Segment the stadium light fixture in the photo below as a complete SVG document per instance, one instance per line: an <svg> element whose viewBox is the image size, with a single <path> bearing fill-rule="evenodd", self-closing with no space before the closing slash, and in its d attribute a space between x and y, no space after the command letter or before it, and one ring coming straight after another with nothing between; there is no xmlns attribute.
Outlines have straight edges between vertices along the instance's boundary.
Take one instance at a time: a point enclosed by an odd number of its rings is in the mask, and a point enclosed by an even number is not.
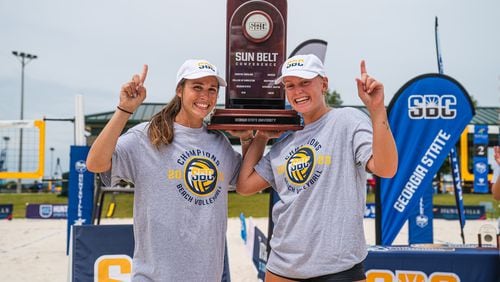
<svg viewBox="0 0 500 282"><path fill-rule="evenodd" d="M21 102L20 119L23 120L24 116L24 70L26 65L31 61L38 58L37 55L30 54L24 52L12 51L13 55L18 58L21 63ZM19 146L19 154L18 167L20 173L22 170L22 162L23 140L23 130L21 127L20 131ZM17 190L16 188L17 193L21 193L22 187L21 179L18 179L17 182Z"/></svg>

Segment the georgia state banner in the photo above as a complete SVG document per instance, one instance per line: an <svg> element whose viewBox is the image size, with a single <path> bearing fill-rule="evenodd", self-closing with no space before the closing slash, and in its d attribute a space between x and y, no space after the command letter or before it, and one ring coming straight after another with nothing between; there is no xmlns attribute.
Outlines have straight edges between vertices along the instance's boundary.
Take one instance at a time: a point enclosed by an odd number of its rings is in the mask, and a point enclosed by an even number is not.
<svg viewBox="0 0 500 282"><path fill-rule="evenodd" d="M380 178L379 184L380 202L381 216L378 228L380 244L390 246L412 211L417 208L419 201L425 189L431 188L433 178L452 148L454 147L464 129L471 120L475 112L469 96L465 89L454 79L444 74L426 74L415 77L405 84L392 99L388 109L388 119L396 142L399 159L398 171L394 177L390 179Z"/></svg>

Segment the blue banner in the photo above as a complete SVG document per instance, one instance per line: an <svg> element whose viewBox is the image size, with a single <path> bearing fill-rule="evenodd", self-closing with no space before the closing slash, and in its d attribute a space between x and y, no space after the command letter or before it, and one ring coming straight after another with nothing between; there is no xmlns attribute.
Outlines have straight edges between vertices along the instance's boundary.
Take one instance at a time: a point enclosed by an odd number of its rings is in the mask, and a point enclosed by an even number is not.
<svg viewBox="0 0 500 282"><path fill-rule="evenodd" d="M461 231L463 236L463 229L466 223L465 212L463 202L463 193L462 191L461 180L459 162L457 154L455 148L452 148L450 155L450 162L453 179L454 187L454 191L455 199L458 210L458 217L460 221Z"/></svg>
<svg viewBox="0 0 500 282"><path fill-rule="evenodd" d="M442 219L453 220L459 219L460 213L456 206L446 205L436 205L433 209L434 218L438 218ZM463 217L470 220L486 220L486 211L485 206L463 206L463 213L464 213Z"/></svg>
<svg viewBox="0 0 500 282"><path fill-rule="evenodd" d="M489 171L487 155L488 141L488 125L475 125L474 134L474 154L473 161L474 183L474 193L488 193L489 191L488 175Z"/></svg>
<svg viewBox="0 0 500 282"><path fill-rule="evenodd" d="M69 281L93 281L97 282L106 281L131 281L132 269L132 260L134 249L134 244L133 225L108 225L76 226L73 227L73 236L70 257L70 277ZM222 282L231 282L230 275L226 243L223 275L221 279Z"/></svg>
<svg viewBox="0 0 500 282"><path fill-rule="evenodd" d="M70 257L70 281L130 281L131 276L132 262L134 248L133 225L109 225L79 226L75 225L73 228L73 236Z"/></svg>
<svg viewBox="0 0 500 282"><path fill-rule="evenodd" d="M264 282L265 278L266 267L268 255L267 248L267 244L268 240L262 231L255 226L254 232L254 236L253 253L252 260L257 269L258 273L257 277Z"/></svg>
<svg viewBox="0 0 500 282"><path fill-rule="evenodd" d="M370 248L366 259L364 263L364 267L366 275L366 281L393 282L391 281L411 282L415 281L436 282L498 282L500 275L500 260L497 249L491 248L477 248L443 247L436 246L431 248L423 246L409 247L404 246L400 247L385 247L377 246L374 248Z"/></svg>
<svg viewBox="0 0 500 282"><path fill-rule="evenodd" d="M68 203L68 210L67 216L68 220L67 229L67 248L69 245L71 225L84 225L91 224L93 204L94 184L94 174L88 171L86 165L86 160L90 147L86 146L71 146L70 151L70 169L69 180Z"/></svg>
<svg viewBox="0 0 500 282"><path fill-rule="evenodd" d="M12 220L13 206L13 204L0 204L0 219L5 219Z"/></svg>
<svg viewBox="0 0 500 282"><path fill-rule="evenodd" d="M26 209L25 218L41 219L67 219L67 214L68 204L26 204Z"/></svg>
<svg viewBox="0 0 500 282"><path fill-rule="evenodd" d="M399 232L413 210L418 207L419 201L425 190L431 187L433 178L451 149L455 145L464 129L473 117L474 111L470 98L465 89L455 80L448 76L440 74L427 74L416 77L405 84L394 97L389 105L388 116L399 154L399 164L397 174L391 179L380 179L379 183L380 203L381 212L377 240L377 244L390 245Z"/></svg>
<svg viewBox="0 0 500 282"><path fill-rule="evenodd" d="M376 218L376 207L374 203L366 203L365 209L364 218Z"/></svg>
<svg viewBox="0 0 500 282"><path fill-rule="evenodd" d="M410 244L433 243L433 205L432 203L433 191L432 187L427 187L424 192L422 197L420 197L418 204L418 208L411 211L409 219L409 234L408 241Z"/></svg>

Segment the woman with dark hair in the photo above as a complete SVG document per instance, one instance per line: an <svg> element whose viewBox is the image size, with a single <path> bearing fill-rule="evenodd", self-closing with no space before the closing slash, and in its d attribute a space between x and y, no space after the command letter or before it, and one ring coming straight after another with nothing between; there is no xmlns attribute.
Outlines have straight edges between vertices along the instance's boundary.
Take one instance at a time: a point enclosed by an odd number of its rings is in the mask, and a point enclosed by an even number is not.
<svg viewBox="0 0 500 282"><path fill-rule="evenodd" d="M235 184L241 163L241 155L234 151L226 136L219 132L208 132L203 120L215 107L220 86L226 86L224 79L218 75L217 68L205 60L187 60L178 70L175 96L164 109L152 117L151 121L137 125L120 136L129 118L146 97L145 81L147 74L146 64L141 75L134 75L131 81L123 85L120 92L120 102L113 116L93 144L87 159L87 166L90 171L101 173L104 184L113 185L122 179L135 184L134 206L134 234L135 242L132 281L220 281L222 276L227 222L227 192L229 187ZM251 131L233 132L240 135L244 152L252 136Z"/></svg>

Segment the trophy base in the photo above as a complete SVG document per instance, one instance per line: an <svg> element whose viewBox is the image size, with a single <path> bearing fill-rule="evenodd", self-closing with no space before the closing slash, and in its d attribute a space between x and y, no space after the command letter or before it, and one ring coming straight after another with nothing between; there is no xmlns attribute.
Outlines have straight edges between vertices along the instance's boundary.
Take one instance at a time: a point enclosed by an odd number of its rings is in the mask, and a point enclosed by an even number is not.
<svg viewBox="0 0 500 282"><path fill-rule="evenodd" d="M299 130L303 129L301 119L297 112L293 110L269 109L216 109L207 128L214 130L275 130L280 131L295 130Z"/></svg>

